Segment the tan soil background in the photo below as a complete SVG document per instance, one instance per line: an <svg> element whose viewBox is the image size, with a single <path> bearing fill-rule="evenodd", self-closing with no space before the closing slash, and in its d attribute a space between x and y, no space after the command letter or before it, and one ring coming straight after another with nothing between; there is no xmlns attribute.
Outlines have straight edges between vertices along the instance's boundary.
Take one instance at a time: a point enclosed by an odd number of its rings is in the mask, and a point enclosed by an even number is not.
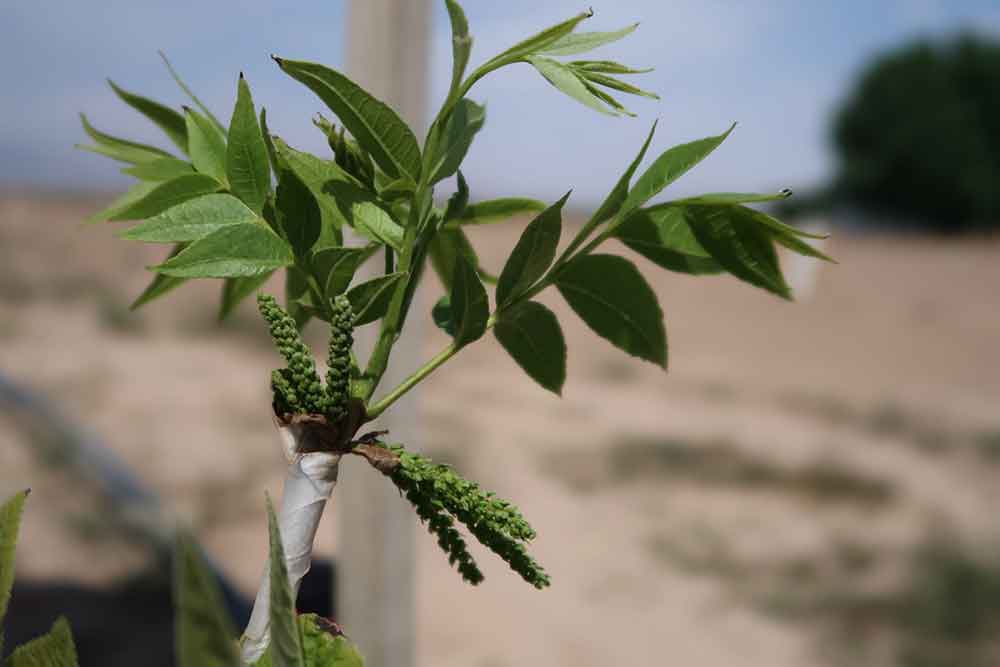
<svg viewBox="0 0 1000 667"><path fill-rule="evenodd" d="M841 264L822 266L810 298L792 305L729 278L686 278L637 260L660 297L667 319L671 361L669 374L626 356L586 330L554 293L543 296L563 322L569 351L569 380L561 400L535 387L489 336L438 371L423 388L424 442L412 444L517 503L540 532L534 552L554 578L550 591L535 592L478 549L487 580L479 589L464 586L425 532L418 532L418 664L438 667L728 665L896 664L899 646L909 641L876 600L902 600L915 553L934 535L999 569L1000 427L1000 240L836 235L826 248ZM68 416L100 436L191 524L216 558L247 592L253 589L265 554L263 491L280 492L281 457L268 415L267 373L278 361L249 302L222 328L215 323L217 284L190 284L138 313L127 310L163 249L117 241L110 226L87 228L79 222L101 203L98 199L0 195L0 370L55 400ZM40 462L22 428L0 414L0 493L34 487L18 557L19 576L106 582L143 566L144 555L93 529L98 515L82 484ZM476 229L473 237L487 265L496 270L522 224ZM447 342L425 313L427 356ZM333 554L336 515L325 518L320 550ZM436 298L437 284L430 280L423 302ZM982 654L996 655L988 637ZM369 474L353 465L344 474Z"/></svg>

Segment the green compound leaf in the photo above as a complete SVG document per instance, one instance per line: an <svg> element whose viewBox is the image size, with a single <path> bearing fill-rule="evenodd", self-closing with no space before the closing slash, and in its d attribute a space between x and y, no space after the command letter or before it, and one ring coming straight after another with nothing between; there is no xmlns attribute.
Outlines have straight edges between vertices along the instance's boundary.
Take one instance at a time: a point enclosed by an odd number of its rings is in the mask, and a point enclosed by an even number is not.
<svg viewBox="0 0 1000 667"><path fill-rule="evenodd" d="M292 264L294 260L291 247L262 222L249 224L227 225L192 243L178 254L152 269L170 276L185 278L219 278L255 276Z"/></svg>
<svg viewBox="0 0 1000 667"><path fill-rule="evenodd" d="M9 603L10 594L14 579L15 551L23 508L29 491L25 490L14 495L3 503L0 507L0 624L3 620Z"/></svg>
<svg viewBox="0 0 1000 667"><path fill-rule="evenodd" d="M330 299L342 293L346 290L360 266L378 250L378 246L372 245L361 248L335 246L318 249L313 253L312 262L317 279L324 292L326 298Z"/></svg>
<svg viewBox="0 0 1000 667"><path fill-rule="evenodd" d="M615 216L621 208L627 197L632 177L644 158L656 130L658 120L654 122L639 152L622 175L612 190L593 216L592 219L598 224Z"/></svg>
<svg viewBox="0 0 1000 667"><path fill-rule="evenodd" d="M586 85L585 81L566 65L553 59L540 57L528 57L527 61L551 84L560 91L594 110L607 115L618 116L618 111L613 105L609 106L606 100L596 94Z"/></svg>
<svg viewBox="0 0 1000 667"><path fill-rule="evenodd" d="M531 214L536 214L544 210L548 205L536 199L511 197L486 200L467 205L461 215L445 223L444 229L452 229L458 226L492 224L506 221L515 217Z"/></svg>
<svg viewBox="0 0 1000 667"><path fill-rule="evenodd" d="M256 293L273 275L274 271L269 271L255 276L224 279L219 314L219 321L225 320L235 309L239 304L249 296Z"/></svg>
<svg viewBox="0 0 1000 667"><path fill-rule="evenodd" d="M561 232L561 211L570 194L568 191L563 197L536 217L525 229L502 270L497 284L496 297L498 307L502 307L523 293L542 277L554 259Z"/></svg>
<svg viewBox="0 0 1000 667"><path fill-rule="evenodd" d="M615 236L627 246L660 266L669 270L696 275L721 273L723 269L698 242L687 221L685 207L666 204L635 211L615 231Z"/></svg>
<svg viewBox="0 0 1000 667"><path fill-rule="evenodd" d="M214 578L196 544L189 535L180 534L176 541L174 553L174 597L177 664L186 667L242 667L235 640L236 632L224 605L222 595Z"/></svg>
<svg viewBox="0 0 1000 667"><path fill-rule="evenodd" d="M80 146L80 148L105 155L119 161L134 164L141 164L166 157L172 157L168 152L153 146L118 138L101 132L92 126L85 115L81 113L80 118L85 131L98 145L92 147Z"/></svg>
<svg viewBox="0 0 1000 667"><path fill-rule="evenodd" d="M257 214L261 214L263 207L271 188L269 160L266 145L257 118L249 86L241 73L238 84L238 96L230 124L226 157L226 166L228 179L232 192Z"/></svg>
<svg viewBox="0 0 1000 667"><path fill-rule="evenodd" d="M227 153L226 136L208 118L189 108L185 107L185 117L188 136L189 152L192 164L197 171L211 176L222 183L227 183Z"/></svg>
<svg viewBox="0 0 1000 667"><path fill-rule="evenodd" d="M140 180L158 182L169 180L177 177L195 173L194 167L190 163L171 157L165 157L142 163L131 167L121 169L122 173L132 176Z"/></svg>
<svg viewBox="0 0 1000 667"><path fill-rule="evenodd" d="M450 92L454 93L460 85L471 54L472 44L472 38L469 31L468 21L462 8L456 0L445 0L446 7L449 14L452 32L453 67Z"/></svg>
<svg viewBox="0 0 1000 667"><path fill-rule="evenodd" d="M468 99L464 98L457 103L449 116L444 129L441 141L440 155L431 169L432 174L431 185L455 174L464 160L475 136L481 129L485 122L485 107Z"/></svg>
<svg viewBox="0 0 1000 667"><path fill-rule="evenodd" d="M711 255L716 262L736 277L790 300L791 292L782 274L769 230L754 220L752 216L745 213L751 209L733 206L689 206L684 208L685 216L696 239Z"/></svg>
<svg viewBox="0 0 1000 667"><path fill-rule="evenodd" d="M662 312L654 292L633 264L624 258L603 254L577 256L563 267L556 277L556 286L571 307L593 331L627 353L667 368L667 341Z"/></svg>
<svg viewBox="0 0 1000 667"><path fill-rule="evenodd" d="M128 209L134 204L144 198L157 187L160 183L152 182L140 182L131 186L125 193L114 200L105 208L89 216L84 222L84 224L92 224L105 222L114 219L115 216Z"/></svg>
<svg viewBox="0 0 1000 667"><path fill-rule="evenodd" d="M661 154L639 178L628 194L627 198L621 207L620 214L624 217L647 202L710 154L726 139L735 127L735 122L727 131L720 135L706 138L673 147Z"/></svg>
<svg viewBox="0 0 1000 667"><path fill-rule="evenodd" d="M567 34L539 52L548 55L565 56L583 53L617 41L632 33L640 25L636 23L617 31L607 32L594 32Z"/></svg>
<svg viewBox="0 0 1000 667"><path fill-rule="evenodd" d="M205 195L176 205L136 226L121 232L117 235L124 239L158 243L195 241L227 225L254 223L260 218L239 200L231 195L219 193Z"/></svg>
<svg viewBox="0 0 1000 667"><path fill-rule="evenodd" d="M350 213L354 228L363 235L373 240L389 246L398 252L402 251L404 231L383 208L371 201L356 201L350 205Z"/></svg>
<svg viewBox="0 0 1000 667"><path fill-rule="evenodd" d="M145 116L164 131L168 138L186 154L188 150L187 132L185 118L177 111L148 98L132 93L121 88L109 79L108 83L116 94L127 104Z"/></svg>
<svg viewBox="0 0 1000 667"><path fill-rule="evenodd" d="M293 171L287 170L281 173L276 195L275 206L278 222L297 257L307 257L319 238L322 230L322 215L318 203L310 190Z"/></svg>
<svg viewBox="0 0 1000 667"><path fill-rule="evenodd" d="M177 278L157 273L151 282L132 304L129 309L134 310L167 293L189 280L185 278ZM177 255L185 246L185 244L176 244L168 257L168 259Z"/></svg>
<svg viewBox="0 0 1000 667"><path fill-rule="evenodd" d="M481 75L498 68L541 52L573 31L579 23L591 17L593 13L589 11L577 15L567 20L546 29L518 43L496 56L480 67L476 71L472 76Z"/></svg>
<svg viewBox="0 0 1000 667"><path fill-rule="evenodd" d="M381 276L362 283L349 290L346 295L351 304L355 317L355 325L359 326L373 322L382 317L387 311L397 285L407 274L400 272Z"/></svg>
<svg viewBox="0 0 1000 667"><path fill-rule="evenodd" d="M280 530L271 500L267 497L267 510L270 548L269 555L270 597L270 648L271 660L274 667L306 667L301 640L295 614L295 601L289 580Z"/></svg>
<svg viewBox="0 0 1000 667"><path fill-rule="evenodd" d="M274 58L282 70L311 89L339 118L342 123L360 144L374 159L386 174L393 178L406 176L415 182L419 181L421 168L421 157L417 141L409 127L391 108L373 96L342 74L319 64Z"/></svg>
<svg viewBox="0 0 1000 667"><path fill-rule="evenodd" d="M542 304L532 301L527 301L501 313L493 331L497 340L523 370L544 388L560 396L566 376L566 345L556 316Z"/></svg>
<svg viewBox="0 0 1000 667"><path fill-rule="evenodd" d="M78 663L76 651L68 622L64 617L60 617L55 623L49 633L33 640L17 648L7 659L4 667L77 667Z"/></svg>
<svg viewBox="0 0 1000 667"><path fill-rule="evenodd" d="M213 178L202 174L188 174L155 185L140 197L121 209L114 212L106 219L116 221L139 220L149 218L186 201L208 194L216 192L223 186Z"/></svg>
<svg viewBox="0 0 1000 667"><path fill-rule="evenodd" d="M464 254L459 253L456 257L450 300L454 330L454 345L460 348L482 337L485 332L489 315L489 306L487 294L479 278L475 267Z"/></svg>

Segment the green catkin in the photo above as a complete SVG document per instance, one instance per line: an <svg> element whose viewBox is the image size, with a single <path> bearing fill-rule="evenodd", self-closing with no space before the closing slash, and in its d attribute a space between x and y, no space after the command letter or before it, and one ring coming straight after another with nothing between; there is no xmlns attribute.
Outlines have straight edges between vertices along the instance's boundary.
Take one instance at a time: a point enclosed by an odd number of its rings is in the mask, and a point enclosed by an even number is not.
<svg viewBox="0 0 1000 667"><path fill-rule="evenodd" d="M335 422L347 416L351 363L351 351L353 343L353 327L354 315L349 300L341 294L333 300L329 349L326 393L327 401L327 413Z"/></svg>
<svg viewBox="0 0 1000 667"><path fill-rule="evenodd" d="M258 294L258 305L260 312L269 325L271 335L281 356L286 360L288 373L280 373L281 377L276 387L274 374L271 383L276 396L280 398L279 392L283 392L286 397L294 397L294 400L287 400L292 412L325 413L328 401L320 380L311 351L301 339L294 320L277 302L272 295Z"/></svg>
<svg viewBox="0 0 1000 667"><path fill-rule="evenodd" d="M482 581L482 576L454 525L456 519L468 528L476 539L499 556L526 581L538 588L549 586L550 579L543 569L527 552L524 543L535 537L535 532L516 508L508 502L481 490L478 485L462 478L447 466L434 463L425 457L394 447L393 451L399 456L399 465L391 476L394 483L402 490L430 531L437 535L439 544L466 581L475 584Z"/></svg>

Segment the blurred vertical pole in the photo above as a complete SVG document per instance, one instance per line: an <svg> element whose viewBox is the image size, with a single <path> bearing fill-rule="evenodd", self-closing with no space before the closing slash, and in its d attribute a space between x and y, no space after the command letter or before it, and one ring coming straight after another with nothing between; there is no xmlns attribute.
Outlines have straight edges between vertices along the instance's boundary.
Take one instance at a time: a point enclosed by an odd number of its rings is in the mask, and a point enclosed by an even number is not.
<svg viewBox="0 0 1000 667"><path fill-rule="evenodd" d="M416 521L412 510L393 487L364 464L351 465L350 473L342 476L342 488L338 488L338 556L337 607L341 622L361 649L369 666L413 667L415 660L414 540ZM426 113L431 6L429 0L351 0L348 9L347 34L347 74L371 93L394 108L422 139L427 122ZM424 309L416 298L405 331L393 351L391 363L380 389L391 388L419 365L421 352L420 317ZM394 437L407 442L420 441L418 407L410 396L399 401L377 425L391 430ZM361 345L370 347L375 334L364 330Z"/></svg>

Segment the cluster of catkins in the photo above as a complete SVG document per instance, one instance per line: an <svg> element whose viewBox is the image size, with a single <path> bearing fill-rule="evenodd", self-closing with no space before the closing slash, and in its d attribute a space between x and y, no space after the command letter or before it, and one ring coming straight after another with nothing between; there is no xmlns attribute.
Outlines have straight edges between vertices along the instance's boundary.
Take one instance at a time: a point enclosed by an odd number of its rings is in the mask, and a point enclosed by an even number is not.
<svg viewBox="0 0 1000 667"><path fill-rule="evenodd" d="M349 392L353 322L353 313L349 300L342 295L333 300L328 365L325 387L321 381L311 351L301 338L294 318L279 305L273 296L262 294L258 296L258 309L269 325L271 335L281 356L286 360L287 367L273 371L271 383L278 414L291 413L323 414L336 423L347 415Z"/></svg>
<svg viewBox="0 0 1000 667"><path fill-rule="evenodd" d="M549 586L550 579L543 569L527 552L525 543L535 538L535 532L514 505L480 489L477 484L459 476L448 466L434 463L426 458L398 447L392 447L399 458L399 464L390 476L392 480L414 506L419 516L428 526L428 530L437 536L439 544L467 582L477 584L484 579L454 524L456 519L461 523L483 544L499 556L526 581L537 588Z"/></svg>

